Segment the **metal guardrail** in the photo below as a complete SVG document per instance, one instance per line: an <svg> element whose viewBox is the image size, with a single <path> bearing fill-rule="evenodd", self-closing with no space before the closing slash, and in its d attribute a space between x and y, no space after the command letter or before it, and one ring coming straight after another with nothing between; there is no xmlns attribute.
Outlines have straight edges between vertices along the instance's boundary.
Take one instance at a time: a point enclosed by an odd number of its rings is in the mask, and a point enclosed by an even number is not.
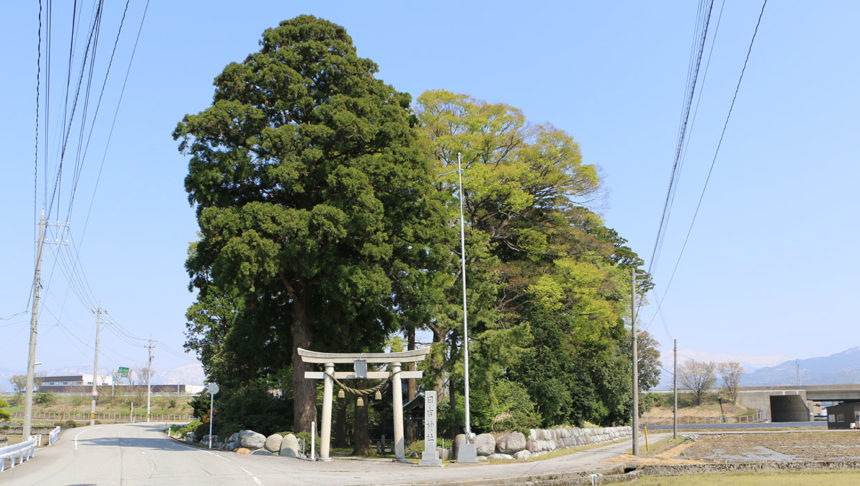
<svg viewBox="0 0 860 486"><path fill-rule="evenodd" d="M53 445L58 439L59 434L62 428L58 426L51 430L49 434L49 441L48 446Z"/></svg>
<svg viewBox="0 0 860 486"><path fill-rule="evenodd" d="M31 436L29 440L15 445L2 448L0 448L0 472L5 471L7 459L10 461L10 468L27 460L31 459L34 455L37 445L41 440L41 435L37 436Z"/></svg>
<svg viewBox="0 0 860 486"><path fill-rule="evenodd" d="M59 421L70 420L75 420L90 421L91 415L89 412L45 412L31 417L35 420ZM96 413L96 420L106 423L133 423L146 421L146 413L140 414ZM184 422L194 420L193 415L167 414L152 414L149 420L159 422L171 421ZM13 419L23 419L24 415L23 412L15 412L11 415Z"/></svg>

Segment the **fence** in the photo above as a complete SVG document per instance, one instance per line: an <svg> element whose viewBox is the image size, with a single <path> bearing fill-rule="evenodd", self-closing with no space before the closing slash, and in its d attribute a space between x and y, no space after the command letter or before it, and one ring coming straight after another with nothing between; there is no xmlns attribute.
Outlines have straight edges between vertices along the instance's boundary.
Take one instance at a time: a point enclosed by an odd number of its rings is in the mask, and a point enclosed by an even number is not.
<svg viewBox="0 0 860 486"><path fill-rule="evenodd" d="M41 441L41 436L31 436L31 438L27 441L11 446L0 448L0 472L5 471L7 460L10 462L10 467L15 467L17 458L17 465L33 457L36 447Z"/></svg>
<svg viewBox="0 0 860 486"><path fill-rule="evenodd" d="M69 420L78 420L87 421L91 419L91 414L87 412L43 412L32 417L33 420L39 420L55 422ZM96 413L96 420L103 423L125 423L146 422L146 414L140 414L102 413ZM168 414L153 414L149 421L160 422L191 422L194 418L190 415ZM14 412L11 418L23 419L23 412Z"/></svg>
<svg viewBox="0 0 860 486"><path fill-rule="evenodd" d="M702 417L678 417L678 425L705 425L728 424L745 424L762 423L766 421L765 410L758 410L755 414L740 416L724 416ZM671 416L667 418L654 418L642 419L642 424L647 426L654 425L673 425L673 420Z"/></svg>

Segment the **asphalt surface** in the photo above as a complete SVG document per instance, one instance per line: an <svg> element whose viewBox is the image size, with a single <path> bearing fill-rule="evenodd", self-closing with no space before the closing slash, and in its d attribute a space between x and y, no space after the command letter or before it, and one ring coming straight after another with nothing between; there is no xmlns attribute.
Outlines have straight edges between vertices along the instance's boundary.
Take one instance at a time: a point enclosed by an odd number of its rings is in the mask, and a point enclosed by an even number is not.
<svg viewBox="0 0 860 486"><path fill-rule="evenodd" d="M34 459L0 474L0 484L49 486L58 485L207 485L321 485L330 486L360 484L496 484L518 478L526 482L530 477L559 476L608 471L610 467L604 463L615 456L630 452L630 441L618 443L540 461L499 464L449 465L442 467L423 467L413 464L403 464L381 459L337 459L326 463L263 455L239 455L231 452L208 450L189 446L165 437L163 424L114 424L64 430L58 443L51 447L38 450ZM667 434L652 434L650 441L654 442Z"/></svg>

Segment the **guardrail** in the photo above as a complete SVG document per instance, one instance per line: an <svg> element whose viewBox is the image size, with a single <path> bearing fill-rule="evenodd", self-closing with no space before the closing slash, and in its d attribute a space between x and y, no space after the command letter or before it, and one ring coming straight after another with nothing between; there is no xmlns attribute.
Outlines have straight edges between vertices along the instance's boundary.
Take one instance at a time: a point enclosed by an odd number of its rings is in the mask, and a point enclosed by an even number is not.
<svg viewBox="0 0 860 486"><path fill-rule="evenodd" d="M17 465L32 458L34 454L37 443L41 441L41 436L32 436L29 440L15 445L2 448L0 448L0 472L5 471L7 459L10 461L10 468L15 467L17 458Z"/></svg>
<svg viewBox="0 0 860 486"><path fill-rule="evenodd" d="M58 426L51 430L49 434L49 441L48 446L53 445L58 439L59 434L62 428Z"/></svg>
<svg viewBox="0 0 860 486"><path fill-rule="evenodd" d="M39 414L34 414L33 420L57 421L72 420L90 421L91 416L90 412L44 412ZM145 412L140 414L100 413L96 413L96 420L105 423L134 423L147 421ZM169 422L173 421L180 422L187 422L195 419L192 415L168 414L152 414L149 420L157 422ZM13 419L23 419L24 415L23 412L15 412L11 415Z"/></svg>
<svg viewBox="0 0 860 486"><path fill-rule="evenodd" d="M755 414L740 416L720 416L698 417L678 417L678 421L679 425L705 425L728 424L749 424L766 422L766 416L764 410L758 410ZM662 418L641 418L642 424L647 426L658 425L672 425L672 417L664 417Z"/></svg>

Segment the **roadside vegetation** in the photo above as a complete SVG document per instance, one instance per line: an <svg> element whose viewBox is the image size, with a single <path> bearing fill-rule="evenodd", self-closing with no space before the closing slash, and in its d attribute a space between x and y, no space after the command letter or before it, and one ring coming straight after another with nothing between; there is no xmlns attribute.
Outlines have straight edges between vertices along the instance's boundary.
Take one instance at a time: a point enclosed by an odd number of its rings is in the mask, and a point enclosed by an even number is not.
<svg viewBox="0 0 860 486"><path fill-rule="evenodd" d="M88 416L91 410L91 397L87 395L58 395L50 393L38 393L34 395L33 411L34 418L47 414L56 414L69 416L73 414ZM97 413L127 415L131 412L131 406L133 402L135 415L146 414L146 392L120 395L111 395L110 387L104 387L97 401ZM193 397L183 396L151 396L151 415L193 415L193 410L189 403ZM11 414L24 411L24 395L22 393L4 397L0 401L8 402L7 410Z"/></svg>
<svg viewBox="0 0 860 486"><path fill-rule="evenodd" d="M845 471L832 472L828 471L822 472L813 471L795 472L762 472L734 473L721 473L669 476L642 476L635 481L635 485L652 486L698 485L729 486L744 486L748 485L761 486L795 486L815 484L825 484L830 486L855 485L860 481L860 473Z"/></svg>

